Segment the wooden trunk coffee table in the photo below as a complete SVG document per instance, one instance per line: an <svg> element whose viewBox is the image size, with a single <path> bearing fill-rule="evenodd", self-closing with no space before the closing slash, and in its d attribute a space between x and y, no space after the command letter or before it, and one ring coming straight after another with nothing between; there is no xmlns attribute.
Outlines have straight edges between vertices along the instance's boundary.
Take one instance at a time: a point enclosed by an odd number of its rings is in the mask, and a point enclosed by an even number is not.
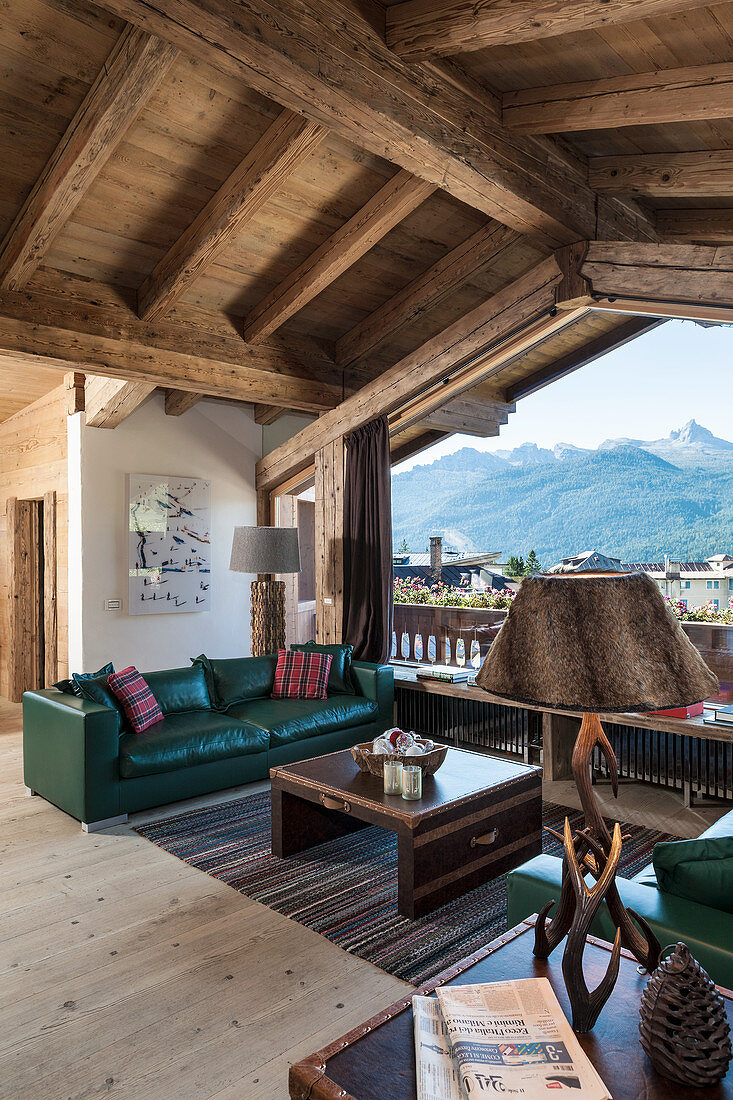
<svg viewBox="0 0 733 1100"><path fill-rule="evenodd" d="M413 920L526 861L541 851L541 769L515 762L451 748L436 775L423 777L423 797L416 802L383 793L383 779L360 772L348 750L271 769L272 805L272 853L281 859L372 824L395 833L398 839L398 910L401 915Z"/></svg>
<svg viewBox="0 0 733 1100"><path fill-rule="evenodd" d="M329 1045L290 1068L290 1100L414 1100L417 1096L411 1001L407 996ZM638 1025L640 1000L648 975L639 974L635 958L623 949L618 981L592 1032L577 1038L615 1100L733 1100L733 1073L730 1069L722 1084L709 1089L691 1089L674 1083L657 1074L640 1046ZM534 918L529 919L414 992L430 995L437 985L457 985L547 976L569 1020L570 1008L562 976L562 944L546 961L533 958ZM607 969L611 944L589 937L584 956L584 969L589 987L595 989ZM723 990L729 1020L733 1026L733 993Z"/></svg>

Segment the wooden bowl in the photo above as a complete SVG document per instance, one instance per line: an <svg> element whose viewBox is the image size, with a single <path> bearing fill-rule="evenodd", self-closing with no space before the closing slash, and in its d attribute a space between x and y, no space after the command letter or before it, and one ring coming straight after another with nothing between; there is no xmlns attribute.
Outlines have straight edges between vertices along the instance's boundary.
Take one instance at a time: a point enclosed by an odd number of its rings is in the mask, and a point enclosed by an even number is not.
<svg viewBox="0 0 733 1100"><path fill-rule="evenodd" d="M384 761L398 761L406 765L414 765L420 767L425 775L433 775L443 763L447 754L448 746L437 746L430 752L422 756L406 756L400 753L382 754L374 754L371 750L372 742L355 745L350 749L353 758L361 771L378 777L383 778ZM414 738L420 744L425 745L425 740L421 738Z"/></svg>

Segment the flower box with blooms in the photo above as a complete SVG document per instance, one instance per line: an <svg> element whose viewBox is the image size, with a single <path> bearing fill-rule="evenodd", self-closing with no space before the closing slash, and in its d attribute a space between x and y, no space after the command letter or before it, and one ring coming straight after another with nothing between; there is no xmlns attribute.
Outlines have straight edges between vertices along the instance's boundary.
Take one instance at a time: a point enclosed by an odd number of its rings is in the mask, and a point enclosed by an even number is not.
<svg viewBox="0 0 733 1100"><path fill-rule="evenodd" d="M683 602L671 600L665 597L673 612L680 621L707 623L733 626L733 599L727 608L718 608L712 602L697 608L688 608Z"/></svg>
<svg viewBox="0 0 733 1100"><path fill-rule="evenodd" d="M516 593L491 589L481 592L467 588L452 587L441 582L429 586L420 581L408 579L394 578L393 603L406 604L419 604L440 607L449 607L494 610L508 610Z"/></svg>

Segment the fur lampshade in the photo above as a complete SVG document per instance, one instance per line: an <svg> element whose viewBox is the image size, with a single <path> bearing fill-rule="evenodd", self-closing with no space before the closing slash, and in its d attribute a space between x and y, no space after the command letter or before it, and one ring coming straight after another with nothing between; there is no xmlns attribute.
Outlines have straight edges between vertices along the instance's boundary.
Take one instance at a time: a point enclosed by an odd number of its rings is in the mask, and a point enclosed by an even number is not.
<svg viewBox="0 0 733 1100"><path fill-rule="evenodd" d="M525 579L477 676L476 683L490 693L519 703L584 712L657 711L699 702L718 691L718 682L682 629L653 580L643 573L573 576L541 576Z"/></svg>

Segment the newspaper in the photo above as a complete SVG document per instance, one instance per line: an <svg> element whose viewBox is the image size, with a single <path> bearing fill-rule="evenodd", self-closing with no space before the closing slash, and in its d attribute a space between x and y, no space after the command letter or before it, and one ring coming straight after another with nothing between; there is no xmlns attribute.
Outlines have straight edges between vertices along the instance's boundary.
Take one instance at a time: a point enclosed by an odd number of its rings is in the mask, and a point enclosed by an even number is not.
<svg viewBox="0 0 733 1100"><path fill-rule="evenodd" d="M436 990L463 1092L470 1099L482 1096L516 1096L528 1100L566 1095L585 1100L611 1100L610 1094L580 1046L547 978L536 978L469 986L453 986ZM440 1100L454 1100L454 1093L438 1094Z"/></svg>
<svg viewBox="0 0 733 1100"><path fill-rule="evenodd" d="M462 1100L462 1093L452 1057L450 1041L437 999L415 995L412 1000L416 1062L417 1100Z"/></svg>

